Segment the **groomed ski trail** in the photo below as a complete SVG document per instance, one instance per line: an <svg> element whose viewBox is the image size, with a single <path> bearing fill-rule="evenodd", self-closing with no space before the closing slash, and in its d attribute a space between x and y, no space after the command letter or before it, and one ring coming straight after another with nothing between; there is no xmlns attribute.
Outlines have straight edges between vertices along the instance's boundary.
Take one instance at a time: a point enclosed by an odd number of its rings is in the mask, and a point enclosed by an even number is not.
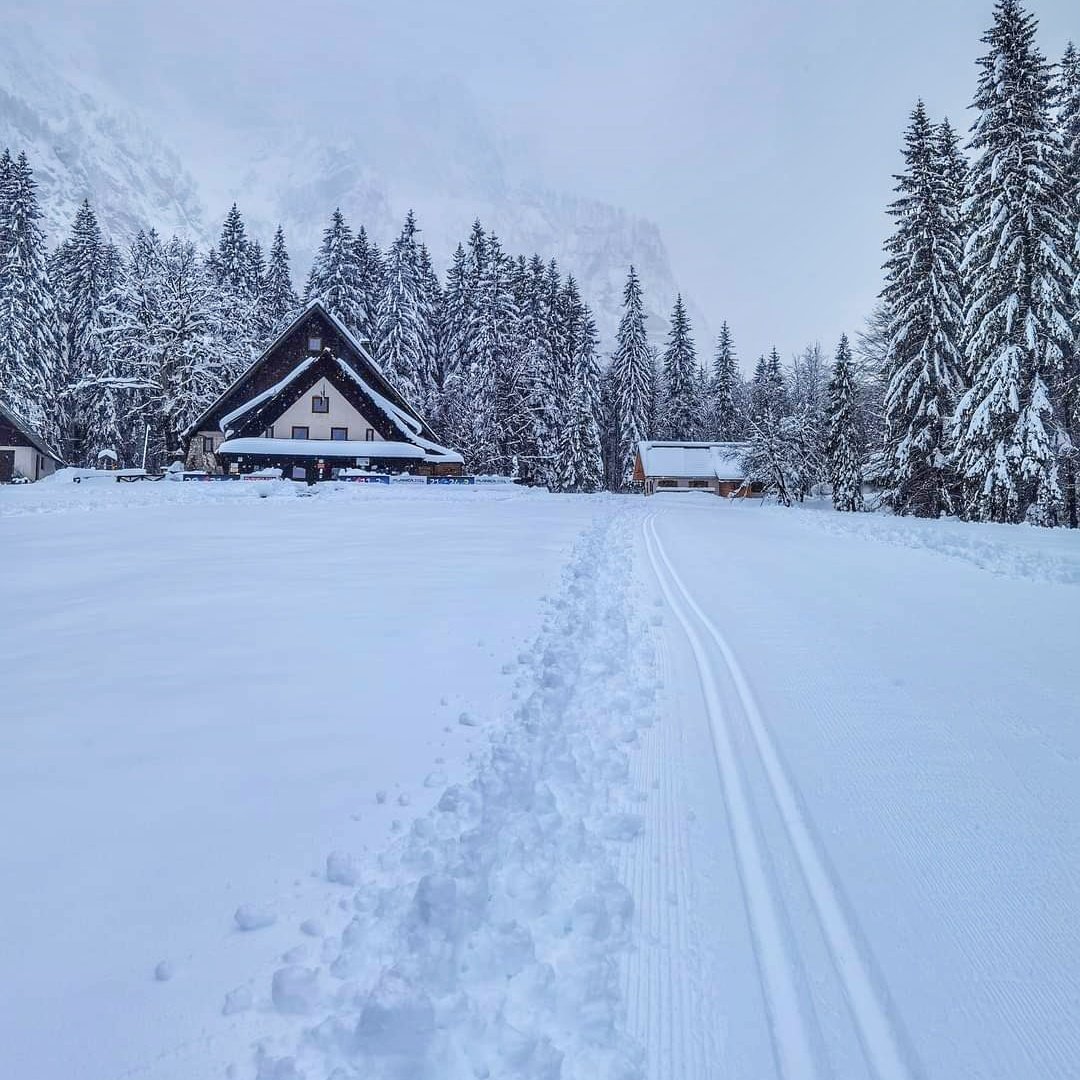
<svg viewBox="0 0 1080 1080"><path fill-rule="evenodd" d="M867 1074L877 1080L915 1080L916 1072L837 889L834 885L738 659L720 630L696 602L669 558L656 528L656 514L648 514L643 524L645 549L664 598L685 633L696 664L724 796L724 803L771 1033L777 1071L782 1080L821 1080L838 1074L826 1049L838 1036L831 1023L827 1032L818 1014L829 994L821 990L822 974L813 963L815 935L823 937L835 982L839 985ZM805 896L793 897L777 866L784 858L797 864ZM756 762L746 761L747 750L752 747ZM812 913L813 926L807 926L806 912ZM813 983L806 973L813 968Z"/></svg>

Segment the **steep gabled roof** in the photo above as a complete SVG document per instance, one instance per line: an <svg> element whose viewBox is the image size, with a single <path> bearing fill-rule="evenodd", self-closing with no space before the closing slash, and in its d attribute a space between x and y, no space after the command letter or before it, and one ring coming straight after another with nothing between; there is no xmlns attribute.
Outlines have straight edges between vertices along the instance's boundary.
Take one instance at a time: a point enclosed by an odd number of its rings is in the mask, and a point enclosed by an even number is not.
<svg viewBox="0 0 1080 1080"><path fill-rule="evenodd" d="M37 450L43 455L58 463L63 463L63 460L28 423L18 415L0 403L0 418L8 423L13 427Z"/></svg>
<svg viewBox="0 0 1080 1080"><path fill-rule="evenodd" d="M187 431L188 437L200 430L219 427L224 416L231 415L256 398L264 400L268 391L290 376L297 377L301 362L287 364L274 376L266 375L266 385L252 392L263 374L282 362L281 355L298 329L315 316L321 317L332 329L344 346L345 356L334 356L344 369L349 369L352 377L358 378L373 399L380 399L388 403L395 417L394 423L398 428L403 421L412 433L411 441L426 440L437 446L435 436L418 411L386 377L364 344L320 300L312 300L278 335L254 362Z"/></svg>

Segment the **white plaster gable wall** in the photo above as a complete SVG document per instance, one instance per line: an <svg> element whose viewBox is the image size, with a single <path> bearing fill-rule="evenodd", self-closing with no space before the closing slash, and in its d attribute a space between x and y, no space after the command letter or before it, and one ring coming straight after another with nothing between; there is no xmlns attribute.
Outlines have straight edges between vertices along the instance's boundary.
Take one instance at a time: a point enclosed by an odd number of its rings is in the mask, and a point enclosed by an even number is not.
<svg viewBox="0 0 1080 1080"><path fill-rule="evenodd" d="M347 439L354 441L365 441L369 428L373 433L373 439L379 441L382 437L374 426L327 380L323 379L318 382L272 422L274 438L291 438L292 426L307 426L311 440L330 439L332 427L347 427ZM320 395L329 398L329 413L312 412L312 398Z"/></svg>
<svg viewBox="0 0 1080 1080"><path fill-rule="evenodd" d="M55 471L55 464L51 459L40 454L36 448L28 446L9 446L0 446L0 450L14 450L14 470L17 475L21 475L32 480L39 479L49 475Z"/></svg>

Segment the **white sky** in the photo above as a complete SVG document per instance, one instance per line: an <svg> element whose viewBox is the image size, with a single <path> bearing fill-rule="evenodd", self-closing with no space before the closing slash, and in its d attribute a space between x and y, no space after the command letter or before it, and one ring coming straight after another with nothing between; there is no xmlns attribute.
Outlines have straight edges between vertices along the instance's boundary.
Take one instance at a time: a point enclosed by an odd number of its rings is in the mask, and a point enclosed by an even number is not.
<svg viewBox="0 0 1080 1080"><path fill-rule="evenodd" d="M241 124L282 113L331 132L383 86L418 84L417 109L449 87L469 94L482 124L494 131L513 173L554 188L602 199L659 222L670 252L677 281L716 326L729 319L745 362L775 342L787 354L816 338L830 346L842 331L857 332L879 289L880 247L902 131L916 96L966 130L982 33L991 20L992 0L666 0L543 0L402 0L398 3L328 0L284 4L276 0L189 0L181 5L135 0L87 5L69 0L41 0L34 18L80 49L91 47L116 85L161 119L161 133L187 147L196 178L214 165L214 139L197 134L206 116ZM1056 60L1070 36L1080 39L1080 7L1072 0L1038 0L1042 48Z"/></svg>

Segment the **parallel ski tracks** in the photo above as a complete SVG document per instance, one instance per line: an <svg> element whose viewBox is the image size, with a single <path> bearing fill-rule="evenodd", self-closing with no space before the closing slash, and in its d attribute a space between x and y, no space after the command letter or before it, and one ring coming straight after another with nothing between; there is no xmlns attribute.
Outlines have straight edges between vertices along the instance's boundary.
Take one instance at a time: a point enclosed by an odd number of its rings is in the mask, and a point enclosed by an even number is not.
<svg viewBox="0 0 1080 1080"><path fill-rule="evenodd" d="M806 934L805 920L794 919L774 866L777 844L797 866L813 918L823 939L869 1074L879 1080L914 1080L914 1074L869 963L828 870L740 663L725 637L693 597L676 570L659 537L653 513L643 523L645 547L663 595L685 633L697 666L723 791L724 802L769 1022L777 1069L782 1080L823 1080L833 1074L822 1048L826 1041L801 971L800 926ZM749 751L758 759L753 763L739 759Z"/></svg>

